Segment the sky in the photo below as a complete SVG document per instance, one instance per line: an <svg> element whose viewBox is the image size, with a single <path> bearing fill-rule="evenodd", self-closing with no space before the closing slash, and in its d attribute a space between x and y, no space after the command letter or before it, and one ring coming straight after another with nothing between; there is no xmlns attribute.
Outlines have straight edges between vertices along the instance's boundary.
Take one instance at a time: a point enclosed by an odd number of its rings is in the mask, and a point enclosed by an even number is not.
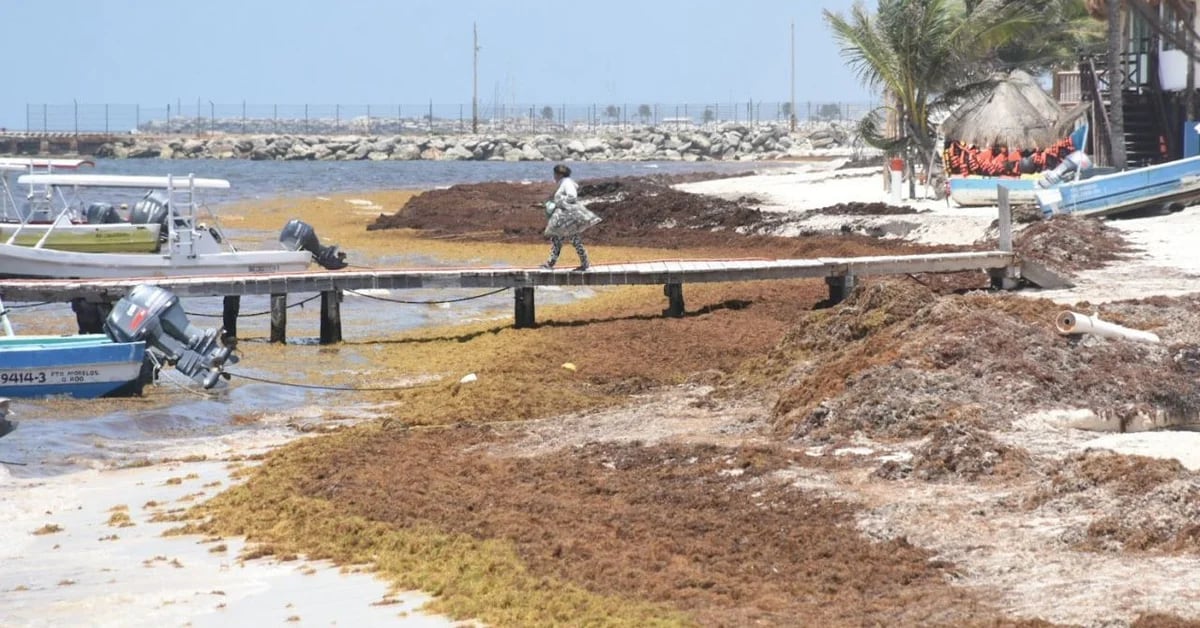
<svg viewBox="0 0 1200 628"><path fill-rule="evenodd" d="M472 103L472 27L478 27L478 97L481 104L496 101L525 104L786 102L792 98L791 24L795 23L795 101L866 103L877 99L845 66L821 11L848 12L853 0L500 0L184 0L0 0L0 23L7 25L0 46L7 60L5 85L0 92L0 127L25 129L27 105L110 104L164 106L168 103L358 104Z"/></svg>

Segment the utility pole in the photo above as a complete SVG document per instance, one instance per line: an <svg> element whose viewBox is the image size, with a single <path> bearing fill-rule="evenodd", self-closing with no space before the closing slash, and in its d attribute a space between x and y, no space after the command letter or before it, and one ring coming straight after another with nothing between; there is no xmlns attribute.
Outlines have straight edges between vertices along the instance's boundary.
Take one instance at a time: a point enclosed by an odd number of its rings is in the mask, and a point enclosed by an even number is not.
<svg viewBox="0 0 1200 628"><path fill-rule="evenodd" d="M796 128L796 114L795 91L795 41L794 18L790 26L791 36L791 90L789 116L790 120L790 131L795 132Z"/></svg>
<svg viewBox="0 0 1200 628"><path fill-rule="evenodd" d="M473 84L472 107L472 134L478 134L478 106L477 81L478 53L480 49L478 42L477 24L473 22Z"/></svg>

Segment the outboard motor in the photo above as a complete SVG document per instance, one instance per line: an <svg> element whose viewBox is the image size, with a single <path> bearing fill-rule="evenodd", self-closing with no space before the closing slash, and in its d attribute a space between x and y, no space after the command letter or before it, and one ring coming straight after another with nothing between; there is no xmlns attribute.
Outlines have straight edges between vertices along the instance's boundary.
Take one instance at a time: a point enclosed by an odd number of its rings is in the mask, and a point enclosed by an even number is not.
<svg viewBox="0 0 1200 628"><path fill-rule="evenodd" d="M123 222L117 210L110 203L96 202L88 205L84 213L84 222L88 224L110 224Z"/></svg>
<svg viewBox="0 0 1200 628"><path fill-rule="evenodd" d="M1061 182L1068 174L1075 173L1076 177L1092 167L1092 163L1089 157L1083 152L1077 150L1066 156L1061 163L1052 170L1045 173L1042 178L1038 180L1038 185L1042 188L1048 188Z"/></svg>
<svg viewBox="0 0 1200 628"><path fill-rule="evenodd" d="M213 387L219 379L225 364L238 362L231 348L219 344L217 331L212 329L200 329L190 324L178 298L167 290L152 285L139 285L115 305L104 324L105 333L113 340L119 342L146 341L148 350L207 389Z"/></svg>
<svg viewBox="0 0 1200 628"><path fill-rule="evenodd" d="M336 270L344 268L348 265L345 259L345 253L339 251L337 245L321 246L314 229L306 223L298 219L291 219L282 230L279 239L280 243L286 248L293 251L304 250L312 254L314 261L323 267L330 270Z"/></svg>
<svg viewBox="0 0 1200 628"><path fill-rule="evenodd" d="M133 224L160 224L159 240L165 242L169 236L169 232L167 223L169 211L166 194L158 189L146 194L142 199L135 203L130 211L129 222Z"/></svg>

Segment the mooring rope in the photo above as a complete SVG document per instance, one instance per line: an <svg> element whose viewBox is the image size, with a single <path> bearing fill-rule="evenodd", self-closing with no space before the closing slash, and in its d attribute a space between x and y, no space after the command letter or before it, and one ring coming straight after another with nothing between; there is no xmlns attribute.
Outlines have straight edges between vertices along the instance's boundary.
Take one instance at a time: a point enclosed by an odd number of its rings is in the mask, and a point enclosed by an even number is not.
<svg viewBox="0 0 1200 628"><path fill-rule="evenodd" d="M378 387L346 387L305 384L257 377L235 372L225 371L225 374L256 382L289 387L308 389L347 392L372 392L399 391L440 386L440 383L415 384L404 386Z"/></svg>
<svg viewBox="0 0 1200 628"><path fill-rule="evenodd" d="M215 318L223 317L223 314L200 313L185 311L187 315L191 316ZM302 306L322 296L318 294L307 299L288 305L287 308L290 309L294 307ZM249 317L255 317L271 314L270 310L264 311L245 314L238 313L238 318Z"/></svg>
<svg viewBox="0 0 1200 628"><path fill-rule="evenodd" d="M444 304L468 301L483 298L509 290L508 286L481 294L451 299L439 300L417 301L394 299L367 294L352 290L347 289L346 292L362 297L382 301L401 304L426 305L429 304Z"/></svg>

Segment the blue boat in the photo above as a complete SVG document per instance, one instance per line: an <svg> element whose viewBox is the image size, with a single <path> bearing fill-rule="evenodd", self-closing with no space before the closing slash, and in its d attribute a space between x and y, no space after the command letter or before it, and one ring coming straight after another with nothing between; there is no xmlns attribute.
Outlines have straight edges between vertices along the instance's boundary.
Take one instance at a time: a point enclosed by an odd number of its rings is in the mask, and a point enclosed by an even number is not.
<svg viewBox="0 0 1200 628"><path fill-rule="evenodd" d="M1048 218L1057 214L1069 214L1083 216L1103 216L1144 209L1153 209L1174 211L1200 200L1200 156L1150 166L1095 176L1081 180L1061 183L1037 192L1036 197L1043 216Z"/></svg>
<svg viewBox="0 0 1200 628"><path fill-rule="evenodd" d="M145 342L115 342L103 333L71 336L18 336L0 337L0 396L23 398L67 395L79 398L140 394L145 381L141 378L146 349Z"/></svg>
<svg viewBox="0 0 1200 628"><path fill-rule="evenodd" d="M998 201L997 186L1008 188L1010 204L1032 204L1035 200L1035 193L1038 189L1037 177L1021 177L950 176L949 181L949 196L958 206L979 206L996 205Z"/></svg>
<svg viewBox="0 0 1200 628"><path fill-rule="evenodd" d="M140 395L146 383L152 381L160 365L169 364L205 388L213 388L222 377L224 365L238 362L232 347L220 342L218 330L197 328L191 325L177 297L164 289L148 285L139 285L118 301L104 322L104 334L57 335L15 335L0 302L0 325L8 335L0 337L0 397L43 397L53 395L68 395L78 398Z"/></svg>

